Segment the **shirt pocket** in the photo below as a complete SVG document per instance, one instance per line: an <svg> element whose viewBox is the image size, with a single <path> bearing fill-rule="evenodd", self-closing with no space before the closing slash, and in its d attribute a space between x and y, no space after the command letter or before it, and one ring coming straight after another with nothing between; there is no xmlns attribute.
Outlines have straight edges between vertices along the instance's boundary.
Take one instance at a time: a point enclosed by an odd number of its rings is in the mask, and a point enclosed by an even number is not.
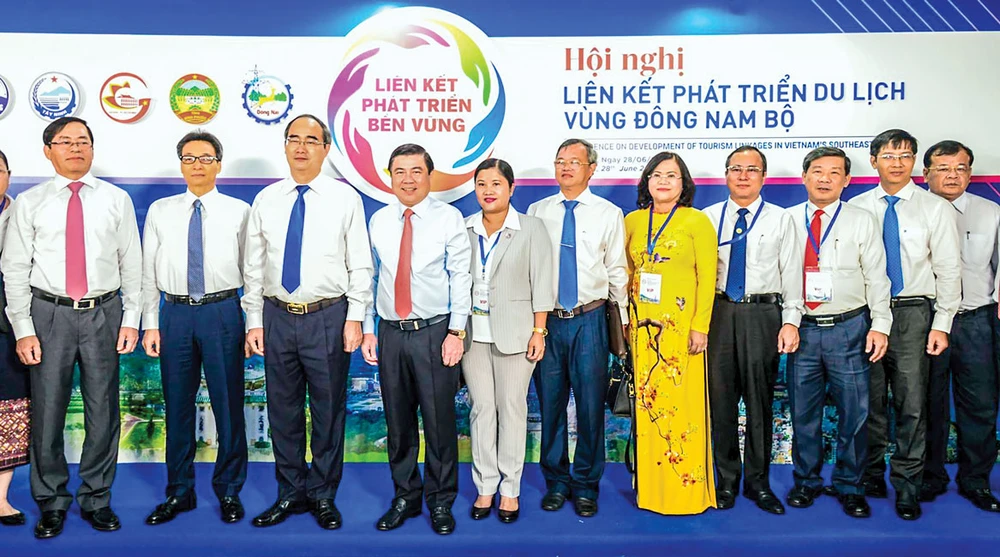
<svg viewBox="0 0 1000 557"><path fill-rule="evenodd" d="M762 234L755 238L748 239L754 247L748 255L751 262L756 264L763 263L768 263L776 265L779 258L779 242L777 237Z"/></svg>
<svg viewBox="0 0 1000 557"><path fill-rule="evenodd" d="M446 247L446 240L442 237L437 237L424 239L414 238L411 265L411 270L415 272L422 269L439 269L443 272L445 267Z"/></svg>
<svg viewBox="0 0 1000 557"><path fill-rule="evenodd" d="M833 242L833 261L829 262L836 268L834 269L848 271L859 270L861 266L860 261L861 251L860 247L857 243L835 239ZM821 258L821 267L825 263Z"/></svg>
<svg viewBox="0 0 1000 557"><path fill-rule="evenodd" d="M961 249L962 261L970 267L978 268L987 266L991 261L993 254L993 235L966 232L962 239L963 244Z"/></svg>
<svg viewBox="0 0 1000 557"><path fill-rule="evenodd" d="M900 243L901 249L909 258L913 262L919 262L925 260L929 254L929 232L925 227L908 226L900 229Z"/></svg>

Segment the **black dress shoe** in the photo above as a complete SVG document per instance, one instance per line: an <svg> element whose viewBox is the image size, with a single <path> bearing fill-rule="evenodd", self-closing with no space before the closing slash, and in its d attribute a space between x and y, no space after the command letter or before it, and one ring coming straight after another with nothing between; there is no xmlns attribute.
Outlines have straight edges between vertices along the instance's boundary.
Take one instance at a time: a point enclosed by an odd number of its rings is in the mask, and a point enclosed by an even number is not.
<svg viewBox="0 0 1000 557"><path fill-rule="evenodd" d="M154 511L147 517L145 521L147 525L157 525L166 523L172 521L179 513L189 511L196 508L196 498L193 492L189 492L188 496L181 498L172 496L167 498L165 502L158 505Z"/></svg>
<svg viewBox="0 0 1000 557"><path fill-rule="evenodd" d="M93 511L84 511L80 513L84 520L90 523L93 528L98 531L108 532L120 530L121 525L118 517L110 507L104 507Z"/></svg>
<svg viewBox="0 0 1000 557"><path fill-rule="evenodd" d="M14 514L5 516L0 516L0 523L4 526L15 526L24 525L26 522L26 518L22 511Z"/></svg>
<svg viewBox="0 0 1000 557"><path fill-rule="evenodd" d="M302 514L309 511L309 505L305 502L294 502L286 500L279 500L260 515L253 519L252 525L256 527L268 527L277 525L283 522L290 516L296 514Z"/></svg>
<svg viewBox="0 0 1000 557"><path fill-rule="evenodd" d="M991 492L989 488L983 488L981 489L967 490L959 489L959 494L970 501L979 509L990 512L1000 512L1000 502Z"/></svg>
<svg viewBox="0 0 1000 557"><path fill-rule="evenodd" d="M37 523L34 530L35 538L42 539L52 538L59 535L63 530L66 514L66 510L50 510L48 511L43 511L41 517Z"/></svg>
<svg viewBox="0 0 1000 557"><path fill-rule="evenodd" d="M921 502L933 502L937 497L946 493L947 491L947 485L924 483L921 486L918 500Z"/></svg>
<svg viewBox="0 0 1000 557"><path fill-rule="evenodd" d="M442 535L447 535L452 533L455 528L455 521L450 508L441 506L443 507L436 507L431 510L431 525L435 533Z"/></svg>
<svg viewBox="0 0 1000 557"><path fill-rule="evenodd" d="M877 498L888 498L888 489L884 478L875 478L871 477L865 479L863 483L865 491L865 495L868 497Z"/></svg>
<svg viewBox="0 0 1000 557"><path fill-rule="evenodd" d="M519 508L511 511L508 510L498 509L497 512L498 519L503 523L513 523L518 519L519 515Z"/></svg>
<svg viewBox="0 0 1000 557"><path fill-rule="evenodd" d="M835 497L839 497L839 492L835 486L831 485L827 485L822 488L823 494L828 496Z"/></svg>
<svg viewBox="0 0 1000 557"><path fill-rule="evenodd" d="M393 501L392 507L380 518L376 524L376 528L381 531L387 531L395 529L403 525L406 519L420 515L422 511L421 504L419 501L415 503L408 503L404 498L398 498Z"/></svg>
<svg viewBox="0 0 1000 557"><path fill-rule="evenodd" d="M842 496L837 496L846 515L856 518L869 518L871 510L864 496L859 494L846 494Z"/></svg>
<svg viewBox="0 0 1000 557"><path fill-rule="evenodd" d="M489 517L494 506L495 499L491 501L490 506L486 507L478 507L473 504L470 510L470 515L473 520L481 520Z"/></svg>
<svg viewBox="0 0 1000 557"><path fill-rule="evenodd" d="M336 506L333 499L320 499L315 502L312 513L320 527L329 530L334 530L340 528L342 524L342 517L340 512Z"/></svg>
<svg viewBox="0 0 1000 557"><path fill-rule="evenodd" d="M220 500L221 512L221 518L224 523L230 524L240 521L245 515L245 511L239 496L229 496L223 498Z"/></svg>
<svg viewBox="0 0 1000 557"><path fill-rule="evenodd" d="M905 520L916 520L920 518L922 514L919 503L913 498L897 497L895 508L898 516Z"/></svg>
<svg viewBox="0 0 1000 557"><path fill-rule="evenodd" d="M546 511L557 511L562 508L566 500L566 496L559 492L552 491L547 493L542 499L541 504L542 509Z"/></svg>
<svg viewBox="0 0 1000 557"><path fill-rule="evenodd" d="M576 497L573 499L574 509L577 515L583 517L592 517L597 513L598 509L597 501L593 499L582 497Z"/></svg>
<svg viewBox="0 0 1000 557"><path fill-rule="evenodd" d="M717 508L720 510L727 510L731 509L735 506L736 498L734 491L728 490L718 490L716 494L717 502Z"/></svg>
<svg viewBox="0 0 1000 557"><path fill-rule="evenodd" d="M772 514L778 515L782 515L786 512L780 501L771 490L762 490L755 492L744 492L744 495L749 499L755 502L758 508Z"/></svg>
<svg viewBox="0 0 1000 557"><path fill-rule="evenodd" d="M795 486L789 493L785 501L791 506L797 508L806 508L811 506L816 498L822 494L822 490L805 486Z"/></svg>

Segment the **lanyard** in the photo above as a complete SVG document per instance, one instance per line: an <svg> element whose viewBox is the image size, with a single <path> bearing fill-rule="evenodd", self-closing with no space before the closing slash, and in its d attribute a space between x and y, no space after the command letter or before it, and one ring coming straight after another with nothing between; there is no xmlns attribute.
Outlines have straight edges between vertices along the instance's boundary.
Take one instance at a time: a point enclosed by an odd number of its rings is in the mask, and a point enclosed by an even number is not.
<svg viewBox="0 0 1000 557"><path fill-rule="evenodd" d="M652 232L653 226L653 215L654 213L652 205L649 209L649 222L647 240L647 253L652 257L656 243L673 217L679 206L678 204L675 204L664 223L663 223L654 237Z"/></svg>
<svg viewBox="0 0 1000 557"><path fill-rule="evenodd" d="M5 197L4 196L2 203L0 203L0 213L2 213L6 206L7 202L7 198Z"/></svg>
<svg viewBox="0 0 1000 557"><path fill-rule="evenodd" d="M502 230L497 232L497 237L488 251L486 251L483 240L483 236L479 236L480 255L482 266L482 274L484 281L486 277L486 265L491 254L498 244L502 234Z"/></svg>
<svg viewBox="0 0 1000 557"><path fill-rule="evenodd" d="M808 204L804 208L805 221L807 236L814 249L818 260L821 247L829 235L838 217L843 206L843 202L841 202L831 219L826 231L822 236L818 244L816 239L812 233L808 217Z"/></svg>
<svg viewBox="0 0 1000 557"><path fill-rule="evenodd" d="M754 226L762 212L764 207L764 202L762 201L749 226L743 233L735 235L729 240L725 242L721 241L722 232L724 228L725 218L728 201L727 198L722 207L722 211L720 217L720 221L717 234L718 245L721 247L745 240L750 231Z"/></svg>

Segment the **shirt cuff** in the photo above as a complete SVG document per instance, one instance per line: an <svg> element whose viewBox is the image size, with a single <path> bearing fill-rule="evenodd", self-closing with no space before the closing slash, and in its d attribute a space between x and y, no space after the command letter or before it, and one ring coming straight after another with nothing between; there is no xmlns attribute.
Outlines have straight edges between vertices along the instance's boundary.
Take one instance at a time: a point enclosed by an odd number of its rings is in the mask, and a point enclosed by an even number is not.
<svg viewBox="0 0 1000 557"><path fill-rule="evenodd" d="M455 313L453 312L450 317L449 324L449 330L465 330L468 318L468 314L460 313Z"/></svg>
<svg viewBox="0 0 1000 557"><path fill-rule="evenodd" d="M375 334L375 327L374 318L371 314L366 314L362 322L362 328L363 334Z"/></svg>
<svg viewBox="0 0 1000 557"><path fill-rule="evenodd" d="M892 323L890 319L882 318L873 318L871 328L872 331L879 332L884 334L889 335L891 331L891 325Z"/></svg>
<svg viewBox="0 0 1000 557"><path fill-rule="evenodd" d="M142 326L143 330L153 330L158 329L159 314L158 310L153 312L147 312L142 315Z"/></svg>
<svg viewBox="0 0 1000 557"><path fill-rule="evenodd" d="M365 320L366 306L362 304L349 302L348 307L346 321L357 321L361 322Z"/></svg>
<svg viewBox="0 0 1000 557"><path fill-rule="evenodd" d="M783 309L782 314L783 324L789 324L798 327L800 327L802 314L799 310L792 308L790 309Z"/></svg>
<svg viewBox="0 0 1000 557"><path fill-rule="evenodd" d="M263 328L262 311L255 311L246 313L246 327L247 331L257 328Z"/></svg>
<svg viewBox="0 0 1000 557"><path fill-rule="evenodd" d="M952 327L952 323L954 316L945 312L937 311L934 315L931 328L948 334Z"/></svg>
<svg viewBox="0 0 1000 557"><path fill-rule="evenodd" d="M141 315L139 311L131 310L125 310L123 314L122 322L120 328L130 328L139 329Z"/></svg>
<svg viewBox="0 0 1000 557"><path fill-rule="evenodd" d="M11 323L13 331L17 340L36 335L32 319L29 317Z"/></svg>

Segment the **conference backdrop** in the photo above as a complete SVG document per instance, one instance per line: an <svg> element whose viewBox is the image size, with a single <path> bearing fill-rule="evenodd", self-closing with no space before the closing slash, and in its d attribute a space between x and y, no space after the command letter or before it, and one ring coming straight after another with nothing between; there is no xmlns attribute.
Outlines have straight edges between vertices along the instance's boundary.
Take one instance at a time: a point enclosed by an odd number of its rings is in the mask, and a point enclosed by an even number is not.
<svg viewBox="0 0 1000 557"><path fill-rule="evenodd" d="M676 151L686 160L699 184L694 203L700 208L725 198L724 157L738 145L755 145L769 157L764 199L786 207L806 199L800 178L802 157L815 146L840 146L855 163L848 198L877 184L868 155L870 138L884 129L902 126L926 145L948 137L968 143L977 153L973 191L997 201L1000 182L999 115L994 97L1000 83L994 64L1000 57L1000 9L993 0L817 0L809 2L763 1L744 6L713 0L671 2L655 10L645 3L584 0L555 7L538 2L426 2L427 8L352 1L326 6L275 6L253 1L194 18L183 3L110 17L61 0L43 15L26 6L7 6L0 33L0 147L9 157L15 194L52 175L42 151L41 131L49 121L67 114L87 118L95 134L95 174L123 187L133 197L140 227L153 200L184 191L174 146L181 136L200 127L221 137L225 151L219 189L250 202L264 186L286 176L282 130L292 116L310 112L327 122L334 134L326 172L359 190L369 215L393 198L386 166L392 148L407 141L425 145L435 160L432 194L469 214L478 209L471 184L472 170L487 157L500 157L513 164L517 188L512 202L520 210L557 190L552 163L559 142L573 136L594 142L600 157L591 187L627 212L635 209L635 184L649 156L663 150ZM164 409L158 361L137 353L121 360L122 461L159 461L164 458ZM354 355L348 394L347 461L385 461L385 431L378 370ZM252 357L245 365L245 415L252 459L271 460L262 359ZM790 462L791 429L782 368L774 408L774 462ZM198 460L214 460L215 430L206 389L198 392ZM74 389L66 428L68 457L76 461L85 436L80 395ZM628 422L608 416L607 456L620 461L627 436ZM541 422L534 389L529 394L528 459L537 460ZM468 397L464 389L458 396L462 459L469 460ZM829 406L824 431L829 459L837 417Z"/></svg>

